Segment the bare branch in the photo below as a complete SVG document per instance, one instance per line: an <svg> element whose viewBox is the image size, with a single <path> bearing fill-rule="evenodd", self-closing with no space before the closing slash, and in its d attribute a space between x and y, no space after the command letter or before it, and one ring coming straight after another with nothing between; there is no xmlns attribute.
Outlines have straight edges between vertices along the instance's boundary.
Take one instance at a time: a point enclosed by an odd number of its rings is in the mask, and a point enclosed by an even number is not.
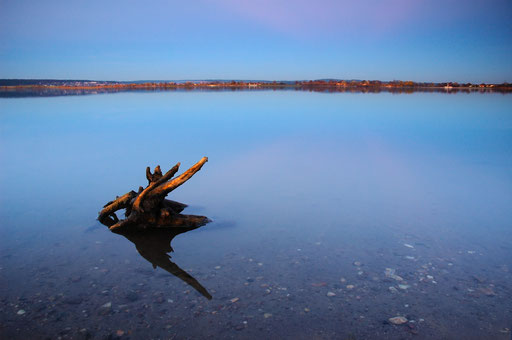
<svg viewBox="0 0 512 340"><path fill-rule="evenodd" d="M177 163L174 167L169 170L166 174L161 177L156 181L152 182L151 183L148 187L141 192L134 202L132 207L134 210L143 211L140 206L142 202L149 192L150 192L155 188L163 183L164 183L173 177L179 169L181 163ZM155 175L157 172L156 167L155 169ZM157 168L159 169L159 165Z"/></svg>
<svg viewBox="0 0 512 340"><path fill-rule="evenodd" d="M151 196L166 195L175 189L180 186L192 177L195 173L199 171L204 164L208 161L208 157L203 157L202 159L185 172L179 176L167 183L158 187L151 192Z"/></svg>
<svg viewBox="0 0 512 340"><path fill-rule="evenodd" d="M129 207L130 205L131 200L137 195L134 191L130 191L122 196L117 198L113 201L110 202L100 211L98 219L101 222L107 217L112 214L116 212L115 211Z"/></svg>

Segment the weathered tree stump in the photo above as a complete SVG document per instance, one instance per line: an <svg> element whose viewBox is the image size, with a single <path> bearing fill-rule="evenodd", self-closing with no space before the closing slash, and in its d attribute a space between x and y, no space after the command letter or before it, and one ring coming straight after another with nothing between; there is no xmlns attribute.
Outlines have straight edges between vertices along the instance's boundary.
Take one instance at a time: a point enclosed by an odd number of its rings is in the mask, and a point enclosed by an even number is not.
<svg viewBox="0 0 512 340"><path fill-rule="evenodd" d="M160 228L171 228L175 227L196 228L205 224L211 220L204 216L188 215L180 214L188 205L173 201L165 198L168 194L191 178L208 161L207 157L204 157L184 173L174 178L173 177L179 170L180 162L163 175L159 165L155 168L152 174L148 166L146 170L146 176L149 182L147 188L139 187L138 192L131 191L106 204L99 214L98 220L112 230L129 229ZM125 209L125 219L119 220L116 214L117 210Z"/></svg>

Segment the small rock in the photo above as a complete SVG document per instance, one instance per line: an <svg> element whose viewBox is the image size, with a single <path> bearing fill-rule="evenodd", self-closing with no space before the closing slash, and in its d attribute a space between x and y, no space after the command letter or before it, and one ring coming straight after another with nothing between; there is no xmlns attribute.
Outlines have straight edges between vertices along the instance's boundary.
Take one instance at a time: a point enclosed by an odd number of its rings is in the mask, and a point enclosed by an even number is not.
<svg viewBox="0 0 512 340"><path fill-rule="evenodd" d="M404 246L410 248L414 249L413 248L415 247L409 244L405 243L404 242Z"/></svg>
<svg viewBox="0 0 512 340"><path fill-rule="evenodd" d="M237 297L230 300L233 304L234 303L240 300L239 299L238 297Z"/></svg>
<svg viewBox="0 0 512 340"><path fill-rule="evenodd" d="M409 330L412 334L417 335L419 333L415 325L413 324L415 323L408 323L407 325L409 329Z"/></svg>
<svg viewBox="0 0 512 340"><path fill-rule="evenodd" d="M413 256L405 256L406 259L410 260L414 260L416 258Z"/></svg>
<svg viewBox="0 0 512 340"><path fill-rule="evenodd" d="M480 292L487 296L495 296L496 294L493 290L492 288L488 287L483 287L479 289Z"/></svg>
<svg viewBox="0 0 512 340"><path fill-rule="evenodd" d="M342 277L341 279L340 277L340 282L345 283L346 281L346 279Z"/></svg>
<svg viewBox="0 0 512 340"><path fill-rule="evenodd" d="M19 311L18 309L17 315L22 315L26 313L26 311L22 309L20 309Z"/></svg>
<svg viewBox="0 0 512 340"><path fill-rule="evenodd" d="M264 318L266 319L272 317L272 314L270 313L264 313Z"/></svg>
<svg viewBox="0 0 512 340"><path fill-rule="evenodd" d="M308 308L304 308L304 312L308 313L309 311L310 313L310 309Z"/></svg>
<svg viewBox="0 0 512 340"><path fill-rule="evenodd" d="M134 291L130 291L126 293L125 297L128 301L133 302L139 299L138 294Z"/></svg>
<svg viewBox="0 0 512 340"><path fill-rule="evenodd" d="M399 284L398 287L403 290L405 290L411 287L410 286L410 285L403 284Z"/></svg>
<svg viewBox="0 0 512 340"><path fill-rule="evenodd" d="M75 283L80 281L81 279L81 277L79 276L72 276L70 279L71 281Z"/></svg>
<svg viewBox="0 0 512 340"><path fill-rule="evenodd" d="M356 261L352 263L354 264L353 265L358 267L361 266L361 262L360 261Z"/></svg>
<svg viewBox="0 0 512 340"><path fill-rule="evenodd" d="M392 286L388 288L391 293L398 293L398 291L394 286L393 288Z"/></svg>
<svg viewBox="0 0 512 340"><path fill-rule="evenodd" d="M346 288L350 290L355 288L355 286L353 285L347 285Z"/></svg>
<svg viewBox="0 0 512 340"><path fill-rule="evenodd" d="M396 325L400 325L406 323L407 323L408 320L405 317L399 316L395 317L393 317L388 319L389 322Z"/></svg>
<svg viewBox="0 0 512 340"><path fill-rule="evenodd" d="M485 279L481 277L474 275L471 277L477 282L481 284L485 282Z"/></svg>
<svg viewBox="0 0 512 340"><path fill-rule="evenodd" d="M217 270L221 269L221 266L216 266L213 268Z"/></svg>
<svg viewBox="0 0 512 340"><path fill-rule="evenodd" d="M328 297L332 297L337 295L333 292L328 292L327 295Z"/></svg>
<svg viewBox="0 0 512 340"><path fill-rule="evenodd" d="M385 275L386 277L394 279L398 281L403 281L403 278L395 274L395 269L390 268L386 268L385 271Z"/></svg>
<svg viewBox="0 0 512 340"><path fill-rule="evenodd" d="M122 330L117 330L116 333L116 335L120 337L124 335L126 333Z"/></svg>
<svg viewBox="0 0 512 340"><path fill-rule="evenodd" d="M67 297L67 298L62 299L63 303L74 305L77 305L82 303L83 299L80 297Z"/></svg>
<svg viewBox="0 0 512 340"><path fill-rule="evenodd" d="M393 274L388 277L391 278L397 281L403 281L403 278L402 277L398 275Z"/></svg>
<svg viewBox="0 0 512 340"><path fill-rule="evenodd" d="M106 303L100 307L104 308L111 308L112 304L111 302L108 302Z"/></svg>

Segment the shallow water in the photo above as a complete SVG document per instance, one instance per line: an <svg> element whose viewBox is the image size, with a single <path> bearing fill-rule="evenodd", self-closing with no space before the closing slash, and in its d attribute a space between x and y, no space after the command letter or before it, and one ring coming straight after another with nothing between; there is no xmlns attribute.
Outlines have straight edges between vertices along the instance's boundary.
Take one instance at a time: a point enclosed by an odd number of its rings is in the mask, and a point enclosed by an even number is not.
<svg viewBox="0 0 512 340"><path fill-rule="evenodd" d="M185 339L191 338L388 339L509 339L512 320L512 96L499 94L442 94L436 93L392 94L316 93L289 91L229 92L136 92L79 96L0 99L0 338L126 338ZM165 172L178 161L186 168L207 155L210 161L191 180L171 194L170 198L191 205L184 212L209 216L214 221L202 228L175 236L168 268L175 276L140 256L141 244L111 232L95 220L101 207L113 198L146 183L145 167L160 164ZM403 315L409 322L395 326L387 319ZM182 279L186 272L198 283L189 284ZM210 301L197 284L213 296Z"/></svg>

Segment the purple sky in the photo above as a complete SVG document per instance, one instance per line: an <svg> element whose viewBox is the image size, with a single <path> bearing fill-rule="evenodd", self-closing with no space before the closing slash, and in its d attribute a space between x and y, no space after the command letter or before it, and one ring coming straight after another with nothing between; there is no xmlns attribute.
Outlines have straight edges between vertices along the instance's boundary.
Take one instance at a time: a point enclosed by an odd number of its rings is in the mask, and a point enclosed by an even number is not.
<svg viewBox="0 0 512 340"><path fill-rule="evenodd" d="M433 81L512 82L512 0L408 0L368 1L242 0L154 1L58 1L0 0L0 78L58 78L120 80L153 79L205 79L209 78L238 79L304 79L327 78Z"/></svg>

